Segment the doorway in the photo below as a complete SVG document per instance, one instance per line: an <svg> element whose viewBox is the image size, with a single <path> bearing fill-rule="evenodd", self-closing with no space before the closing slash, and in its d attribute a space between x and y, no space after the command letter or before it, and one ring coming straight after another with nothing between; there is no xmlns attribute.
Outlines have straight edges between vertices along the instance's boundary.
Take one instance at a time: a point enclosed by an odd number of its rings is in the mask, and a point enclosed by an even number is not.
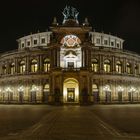
<svg viewBox="0 0 140 140"><path fill-rule="evenodd" d="M78 81L74 78L68 78L64 81L63 86L63 101L64 103L69 102L77 102L75 103L79 102L79 85Z"/></svg>
<svg viewBox="0 0 140 140"><path fill-rule="evenodd" d="M19 92L19 103L23 103L23 92Z"/></svg>
<svg viewBox="0 0 140 140"><path fill-rule="evenodd" d="M70 102L74 102L75 100L75 88L67 88L67 101Z"/></svg>
<svg viewBox="0 0 140 140"><path fill-rule="evenodd" d="M36 103L36 93L37 92L33 91L31 93L31 101L32 103Z"/></svg>
<svg viewBox="0 0 140 140"><path fill-rule="evenodd" d="M118 92L118 101L121 102L122 102L122 92Z"/></svg>
<svg viewBox="0 0 140 140"><path fill-rule="evenodd" d="M111 92L106 92L105 101L106 103L110 103L111 101Z"/></svg>

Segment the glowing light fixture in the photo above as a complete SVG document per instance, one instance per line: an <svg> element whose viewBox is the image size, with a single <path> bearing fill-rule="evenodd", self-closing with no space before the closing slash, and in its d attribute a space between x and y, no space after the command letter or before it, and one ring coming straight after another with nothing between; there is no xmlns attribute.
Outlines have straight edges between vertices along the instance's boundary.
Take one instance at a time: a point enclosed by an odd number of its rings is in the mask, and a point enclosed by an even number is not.
<svg viewBox="0 0 140 140"><path fill-rule="evenodd" d="M131 92L135 92L137 90L133 87L131 87L129 91Z"/></svg>
<svg viewBox="0 0 140 140"><path fill-rule="evenodd" d="M22 86L21 85L18 89L19 92L23 92L24 91L24 87Z"/></svg>
<svg viewBox="0 0 140 140"><path fill-rule="evenodd" d="M106 92L112 91L111 90L109 85L105 85L107 86L104 86L103 90Z"/></svg>
<svg viewBox="0 0 140 140"><path fill-rule="evenodd" d="M37 86L33 85L31 91L39 91L39 88Z"/></svg>
<svg viewBox="0 0 140 140"><path fill-rule="evenodd" d="M12 90L11 91L10 87L8 87L4 90L7 92L11 92Z"/></svg>
<svg viewBox="0 0 140 140"><path fill-rule="evenodd" d="M120 86L119 85L117 89L119 92L123 92L124 90L124 88Z"/></svg>

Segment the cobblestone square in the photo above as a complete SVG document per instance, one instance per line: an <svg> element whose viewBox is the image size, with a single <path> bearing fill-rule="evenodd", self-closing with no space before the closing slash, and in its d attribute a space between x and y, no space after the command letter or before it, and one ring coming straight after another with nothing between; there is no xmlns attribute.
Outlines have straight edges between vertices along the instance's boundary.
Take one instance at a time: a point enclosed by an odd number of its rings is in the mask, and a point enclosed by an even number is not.
<svg viewBox="0 0 140 140"><path fill-rule="evenodd" d="M109 139L113 140L120 139L126 140L127 139L140 139L140 125L139 127L140 121L139 117L140 115L140 105L104 105L82 106L73 106L71 105L67 106L63 106L55 107L57 106L37 105L0 105L0 139L5 140L33 140L31 139L38 140L73 140L102 139L108 140Z"/></svg>

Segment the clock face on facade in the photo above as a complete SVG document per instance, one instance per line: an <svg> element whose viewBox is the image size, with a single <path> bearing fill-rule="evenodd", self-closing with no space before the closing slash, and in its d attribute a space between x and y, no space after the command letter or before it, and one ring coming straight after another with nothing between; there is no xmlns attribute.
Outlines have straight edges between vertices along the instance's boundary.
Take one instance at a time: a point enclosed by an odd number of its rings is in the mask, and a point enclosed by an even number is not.
<svg viewBox="0 0 140 140"><path fill-rule="evenodd" d="M77 36L73 35L67 35L61 40L61 44L62 44L67 47L73 47L79 45L81 42L79 38Z"/></svg>

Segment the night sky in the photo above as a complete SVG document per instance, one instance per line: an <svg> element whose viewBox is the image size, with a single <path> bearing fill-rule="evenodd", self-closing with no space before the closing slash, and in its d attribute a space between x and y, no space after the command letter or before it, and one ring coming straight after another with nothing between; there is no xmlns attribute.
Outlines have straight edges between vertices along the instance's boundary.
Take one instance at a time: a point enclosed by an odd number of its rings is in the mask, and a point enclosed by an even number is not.
<svg viewBox="0 0 140 140"><path fill-rule="evenodd" d="M16 40L21 37L28 35L32 32L33 33L45 31L48 29L51 24L54 16L58 17L57 18L59 23L61 24L63 19L62 12L66 5L70 5L76 8L79 12L79 22L82 23L85 17L88 17L91 26L97 31L106 33L110 33L119 37L125 39L124 48L128 50L134 51L140 54L140 7L139 0L135 1L135 0L82 0L9 0L0 3L0 29L0 52L16 49L18 48Z"/></svg>

